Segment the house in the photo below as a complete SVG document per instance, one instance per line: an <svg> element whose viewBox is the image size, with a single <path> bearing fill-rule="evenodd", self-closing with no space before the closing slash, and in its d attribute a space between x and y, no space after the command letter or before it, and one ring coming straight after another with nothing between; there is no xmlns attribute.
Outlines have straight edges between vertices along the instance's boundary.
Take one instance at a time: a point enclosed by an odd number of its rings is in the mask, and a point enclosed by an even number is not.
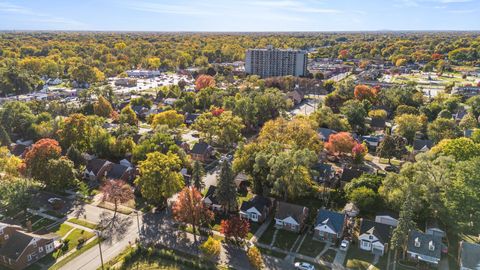
<svg viewBox="0 0 480 270"><path fill-rule="evenodd" d="M421 232L416 230L410 232L408 238L407 251L408 259L415 261L421 261L430 264L434 265L438 265L441 258L442 246L442 240L440 236L432 235Z"/></svg>
<svg viewBox="0 0 480 270"><path fill-rule="evenodd" d="M480 245L478 244L461 241L460 243L459 254L459 258L458 258L460 270L480 270Z"/></svg>
<svg viewBox="0 0 480 270"><path fill-rule="evenodd" d="M346 219L346 215L344 214L323 209L319 209L315 222L314 233L314 239L331 242L335 242L343 236L343 232L345 227Z"/></svg>
<svg viewBox="0 0 480 270"><path fill-rule="evenodd" d="M95 158L88 161L84 172L84 177L86 180L93 181L98 181L105 177L110 168L113 164L107 160Z"/></svg>
<svg viewBox="0 0 480 270"><path fill-rule="evenodd" d="M444 227L437 219L428 219L426 222L426 226L425 233L427 234L439 236L442 238L446 237L446 233Z"/></svg>
<svg viewBox="0 0 480 270"><path fill-rule="evenodd" d="M335 173L330 164L322 163L318 163L314 165L313 165L311 169L313 173L313 179L317 182L319 183L328 182L333 178Z"/></svg>
<svg viewBox="0 0 480 270"><path fill-rule="evenodd" d="M128 78L120 78L116 80L115 79L114 85L115 83L115 86L134 87L137 86L137 81L136 79Z"/></svg>
<svg viewBox="0 0 480 270"><path fill-rule="evenodd" d="M243 202L240 208L240 217L251 220L253 222L263 223L268 216L272 212L274 205L274 199L257 195L247 201Z"/></svg>
<svg viewBox="0 0 480 270"><path fill-rule="evenodd" d="M343 210L343 213L347 215L349 217L355 217L359 214L360 210L359 209L354 203L350 202L346 204Z"/></svg>
<svg viewBox="0 0 480 270"><path fill-rule="evenodd" d="M320 136L320 139L325 142L329 140L330 135L338 133L337 132L337 131L326 128L320 128L319 127L318 132Z"/></svg>
<svg viewBox="0 0 480 270"><path fill-rule="evenodd" d="M399 218L397 214L388 212L381 212L376 214L375 221L376 223L380 223L393 226L395 227L398 226L398 218Z"/></svg>
<svg viewBox="0 0 480 270"><path fill-rule="evenodd" d="M131 167L120 164L113 163L109 167L107 171L106 176L107 179L122 180L128 183L133 181L135 174L135 170Z"/></svg>
<svg viewBox="0 0 480 270"><path fill-rule="evenodd" d="M300 104L303 100L304 98L304 94L297 90L295 90L287 93L287 97L296 105Z"/></svg>
<svg viewBox="0 0 480 270"><path fill-rule="evenodd" d="M345 183L350 181L361 176L364 172L360 170L347 168L344 168L341 176L340 181Z"/></svg>
<svg viewBox="0 0 480 270"><path fill-rule="evenodd" d="M421 153L429 151L432 147L433 146L433 142L430 140L423 140L415 139L413 145L413 152L414 154Z"/></svg>
<svg viewBox="0 0 480 270"><path fill-rule="evenodd" d="M234 179L238 192L242 192L246 194L248 192L247 187L248 187L250 183L248 177L245 173L241 172L242 173L237 174L235 178Z"/></svg>
<svg viewBox="0 0 480 270"><path fill-rule="evenodd" d="M56 247L54 242L57 237L54 235L39 235L23 231L19 226L15 226L4 223L0 223L0 265L10 269L24 269L54 251Z"/></svg>
<svg viewBox="0 0 480 270"><path fill-rule="evenodd" d="M186 113L185 115L185 119L184 121L187 126L188 126L194 123L197 118L198 118L200 114L190 113Z"/></svg>
<svg viewBox="0 0 480 270"><path fill-rule="evenodd" d="M175 140L175 144L181 148L187 153L190 151L190 145L186 142L179 140Z"/></svg>
<svg viewBox="0 0 480 270"><path fill-rule="evenodd" d="M376 149L380 143L381 139L383 139L382 137L378 136L373 136L367 135L369 136L362 136L361 139L364 143L365 142L369 149L373 150L377 150Z"/></svg>
<svg viewBox="0 0 480 270"><path fill-rule="evenodd" d="M358 239L359 241L359 248L366 251L370 251L372 254L377 255L383 256L388 249L388 247L394 227L392 226L364 219L361 219L360 232Z"/></svg>
<svg viewBox="0 0 480 270"><path fill-rule="evenodd" d="M167 98L162 102L166 105L168 105L173 106L174 104L177 100L176 98Z"/></svg>
<svg viewBox="0 0 480 270"><path fill-rule="evenodd" d="M138 117L145 118L147 113L148 113L149 109L146 107L139 105L134 105L136 106L131 106L132 110L135 112Z"/></svg>
<svg viewBox="0 0 480 270"><path fill-rule="evenodd" d="M216 196L216 186L212 185L210 185L203 199L204 204L209 208L216 211L223 211L223 206L218 203Z"/></svg>
<svg viewBox="0 0 480 270"><path fill-rule="evenodd" d="M197 142L193 147L190 152L191 158L198 161L204 162L208 160L211 156L213 152L213 147L208 144L204 142Z"/></svg>
<svg viewBox="0 0 480 270"><path fill-rule="evenodd" d="M386 126L386 120L382 118L372 118L370 123L370 127L375 130L384 130Z"/></svg>
<svg viewBox="0 0 480 270"><path fill-rule="evenodd" d="M309 208L303 206L292 204L284 202L277 202L275 218L275 228L282 229L294 232L300 232L303 228L308 215Z"/></svg>

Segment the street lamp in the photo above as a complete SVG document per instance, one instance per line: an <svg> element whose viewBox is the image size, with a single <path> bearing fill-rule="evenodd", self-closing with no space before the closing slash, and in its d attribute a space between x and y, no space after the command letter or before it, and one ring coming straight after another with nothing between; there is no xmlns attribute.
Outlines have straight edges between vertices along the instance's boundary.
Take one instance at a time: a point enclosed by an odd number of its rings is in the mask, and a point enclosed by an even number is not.
<svg viewBox="0 0 480 270"><path fill-rule="evenodd" d="M101 242L101 236L99 231L95 231L96 234L98 238L99 251L100 251L101 266L102 270L104 269L103 254L102 255Z"/></svg>

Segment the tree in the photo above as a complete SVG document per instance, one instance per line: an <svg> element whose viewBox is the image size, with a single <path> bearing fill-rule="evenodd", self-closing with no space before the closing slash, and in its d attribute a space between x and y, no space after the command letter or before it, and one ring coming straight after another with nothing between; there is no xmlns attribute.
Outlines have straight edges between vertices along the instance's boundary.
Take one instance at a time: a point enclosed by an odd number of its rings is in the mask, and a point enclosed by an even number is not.
<svg viewBox="0 0 480 270"><path fill-rule="evenodd" d="M391 159L394 158L400 159L407 153L406 144L407 142L405 138L395 135L386 135L380 143L378 147L377 148L377 154L382 158L388 158L388 162L391 166Z"/></svg>
<svg viewBox="0 0 480 270"><path fill-rule="evenodd" d="M176 154L172 153L163 154L159 152L148 153L146 160L140 162L139 167L140 171L140 175L136 178L135 183L139 188L142 196L150 203L158 205L165 205L167 199L182 189L183 185L183 178L179 171L181 170L182 166L181 160L179 158Z"/></svg>
<svg viewBox="0 0 480 270"><path fill-rule="evenodd" d="M412 106L404 105L399 105L396 110L395 113L396 116L399 116L404 114L419 115L419 110L416 108Z"/></svg>
<svg viewBox="0 0 480 270"><path fill-rule="evenodd" d="M34 121L35 117L29 107L25 103L17 101L6 102L6 103L2 105L1 114L1 124L7 132L9 136L16 135L23 137L27 136L29 131L30 127Z"/></svg>
<svg viewBox="0 0 480 270"><path fill-rule="evenodd" d="M358 206L360 210L365 211L372 211L377 204L378 206L378 201L379 197L377 193L373 190L364 186L363 186L353 189L347 194L347 198L356 205Z"/></svg>
<svg viewBox="0 0 480 270"><path fill-rule="evenodd" d="M446 156L451 156L455 157L455 160L459 161L463 161L468 160L479 155L480 155L480 145L475 143L469 138L461 137L462 138L450 139L445 139L432 148L432 153L439 153Z"/></svg>
<svg viewBox="0 0 480 270"><path fill-rule="evenodd" d="M355 145L355 141L352 137L350 133L346 132L338 132L340 133L330 135L328 142L325 144L325 148L332 154L339 154L343 155L350 154L352 150Z"/></svg>
<svg viewBox="0 0 480 270"><path fill-rule="evenodd" d="M354 94L355 98L361 101L365 99L372 101L374 100L377 94L377 90L374 88L370 88L369 86L365 85L357 85L354 90Z"/></svg>
<svg viewBox="0 0 480 270"><path fill-rule="evenodd" d="M349 123L352 128L357 131L363 129L365 125L365 118L367 115L367 113L362 103L357 100L350 100L346 102L345 102L343 106L341 107L340 111L346 116Z"/></svg>
<svg viewBox="0 0 480 270"><path fill-rule="evenodd" d="M395 117L395 122L397 126L395 129L396 134L406 138L409 143L413 143L413 140L417 132L419 132L425 129L426 122L426 118L424 116L420 116L409 114L405 114Z"/></svg>
<svg viewBox="0 0 480 270"><path fill-rule="evenodd" d="M214 237L209 236L207 240L200 246L200 250L201 250L203 254L210 258L215 258L219 256L220 255L221 247L221 243L220 241L213 238Z"/></svg>
<svg viewBox="0 0 480 270"><path fill-rule="evenodd" d="M79 168L80 166L85 164L85 160L81 153L76 147L72 145L67 149L67 153L66 154L67 158L73 162L76 168Z"/></svg>
<svg viewBox="0 0 480 270"><path fill-rule="evenodd" d="M194 160L191 177L191 182L193 185L197 190L201 190L204 188L204 184L202 180L202 176L203 177L205 173L203 168L199 161L197 159L195 162Z"/></svg>
<svg viewBox="0 0 480 270"><path fill-rule="evenodd" d="M136 126L138 123L137 115L131 107L129 104L122 109L120 113L119 122L122 124L127 124L132 126Z"/></svg>
<svg viewBox="0 0 480 270"><path fill-rule="evenodd" d="M459 124L459 127L463 130L473 129L477 128L478 124L477 120L473 114L471 113L467 113L461 120Z"/></svg>
<svg viewBox="0 0 480 270"><path fill-rule="evenodd" d="M147 158L147 154L156 151L165 154L169 152L178 154L181 159L184 160L181 155L185 155L181 149L175 144L173 137L169 134L164 133L160 132L157 132L150 137L146 138L139 142L139 144L135 146L133 150L132 157L133 162L137 163L142 161Z"/></svg>
<svg viewBox="0 0 480 270"><path fill-rule="evenodd" d="M135 98L130 101L130 105L133 106L142 106L147 108L150 109L153 104L153 102L152 100L142 96L141 97Z"/></svg>
<svg viewBox="0 0 480 270"><path fill-rule="evenodd" d="M178 198L173 207L173 212L174 218L178 221L183 222L189 224L193 227L194 237L195 242L197 241L196 236L196 228L202 224L207 224L212 220L214 216L213 212L208 209L203 202L201 193L193 187L186 187L178 194Z"/></svg>
<svg viewBox="0 0 480 270"><path fill-rule="evenodd" d="M99 75L95 69L88 65L86 65L82 64L77 67L74 67L70 72L71 79L80 83L93 83L103 78L98 78Z"/></svg>
<svg viewBox="0 0 480 270"><path fill-rule="evenodd" d="M30 203L32 197L37 191L41 187L40 183L28 178L17 177L9 175L7 175L0 180L0 208L5 209L10 213L17 213L23 210L26 215L26 210Z"/></svg>
<svg viewBox="0 0 480 270"><path fill-rule="evenodd" d="M22 164L23 164L23 160L11 154L7 147L0 147L0 172L5 173L12 176L20 176Z"/></svg>
<svg viewBox="0 0 480 270"><path fill-rule="evenodd" d="M119 204L126 203L134 198L132 187L122 180L118 179L110 179L105 181L101 188L102 196L102 201L110 202L114 204L114 212L111 223L115 222L118 207Z"/></svg>
<svg viewBox="0 0 480 270"><path fill-rule="evenodd" d="M215 143L219 145L229 147L241 140L242 136L241 132L244 127L242 119L238 117L233 115L231 111L225 111L218 116L214 116L212 112L208 112L204 113L198 117L192 127L200 132L201 137L210 143Z"/></svg>
<svg viewBox="0 0 480 270"><path fill-rule="evenodd" d="M68 149L71 145L75 145L78 150L82 152L86 152L90 148L92 128L86 116L82 114L72 114L63 121L60 125L60 129L58 133L59 140L63 148Z"/></svg>
<svg viewBox="0 0 480 270"><path fill-rule="evenodd" d="M406 199L403 204L399 216L399 221L397 227L393 231L391 243L392 243L392 248L396 251L399 249L406 248L409 233L416 228L415 222L413 220L413 213L412 204L410 198L410 194L407 194Z"/></svg>
<svg viewBox="0 0 480 270"><path fill-rule="evenodd" d="M332 109L326 106L323 106L314 112L310 117L312 119L317 123L319 127L328 128L337 131L348 131L351 129L347 119L342 118L340 115L333 113Z"/></svg>
<svg viewBox="0 0 480 270"><path fill-rule="evenodd" d="M184 121L184 116L178 113L174 110L168 110L157 114L153 116L152 124L153 128L155 128L160 125L164 125L168 126L169 129L177 128L183 125Z"/></svg>
<svg viewBox="0 0 480 270"><path fill-rule="evenodd" d="M232 211L233 209L237 209L237 192L236 185L234 181L234 175L231 166L230 162L226 160L222 162L220 172L218 176L217 181L216 197L219 204L223 206L225 212Z"/></svg>
<svg viewBox="0 0 480 270"><path fill-rule="evenodd" d="M95 114L102 117L108 118L112 115L113 109L111 103L106 99L102 96L100 96L97 102L95 102L94 106L93 106Z"/></svg>
<svg viewBox="0 0 480 270"><path fill-rule="evenodd" d="M243 239L248 235L249 231L250 224L249 224L248 220L240 218L239 216L235 215L226 220L222 220L221 223L221 233L223 233L224 234L226 238L233 238L236 243L237 241L237 243L242 239Z"/></svg>
<svg viewBox="0 0 480 270"><path fill-rule="evenodd" d="M201 75L196 79L195 84L195 89L198 91L202 90L209 87L215 87L216 81L215 83L215 79L212 76L208 75Z"/></svg>
<svg viewBox="0 0 480 270"><path fill-rule="evenodd" d="M361 164L364 160L364 158L368 152L368 149L366 145L365 144L361 144L357 143L353 146L352 151L353 162L356 164Z"/></svg>
<svg viewBox="0 0 480 270"><path fill-rule="evenodd" d="M51 172L47 170L50 159L51 160L59 159L61 155L61 148L56 140L50 139L42 139L37 141L25 155L25 162L27 174L36 179L44 183L48 183L50 179L48 178L52 175L58 172Z"/></svg>
<svg viewBox="0 0 480 270"><path fill-rule="evenodd" d="M388 114L385 110L381 109L377 109L379 110L373 110L369 111L368 116L372 118L373 119L386 119Z"/></svg>
<svg viewBox="0 0 480 270"><path fill-rule="evenodd" d="M50 189L54 191L62 191L73 186L76 182L76 176L77 174L72 161L64 157L57 159L52 159L48 160L45 169L45 179L38 179L41 181Z"/></svg>
<svg viewBox="0 0 480 270"><path fill-rule="evenodd" d="M0 145L3 146L10 146L11 142L12 143L9 135L6 131L4 127L0 125Z"/></svg>
<svg viewBox="0 0 480 270"><path fill-rule="evenodd" d="M477 119L480 115L480 96L477 95L470 98L466 101L466 104L470 106L470 112L474 114Z"/></svg>
<svg viewBox="0 0 480 270"><path fill-rule="evenodd" d="M253 246L254 247L250 247L247 252L247 256L250 263L256 270L264 269L263 266L263 261L261 253L258 249L257 247Z"/></svg>
<svg viewBox="0 0 480 270"><path fill-rule="evenodd" d="M430 139L434 141L434 142L438 142L444 139L452 139L457 137L460 136L460 131L459 131L457 126L455 120L452 119L438 118L428 125L428 129L427 133Z"/></svg>

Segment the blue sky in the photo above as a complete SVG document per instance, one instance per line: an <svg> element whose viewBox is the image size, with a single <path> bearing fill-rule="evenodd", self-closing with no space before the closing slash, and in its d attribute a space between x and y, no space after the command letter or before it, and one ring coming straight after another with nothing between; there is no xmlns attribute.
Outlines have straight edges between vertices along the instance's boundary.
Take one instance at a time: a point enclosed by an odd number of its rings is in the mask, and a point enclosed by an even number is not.
<svg viewBox="0 0 480 270"><path fill-rule="evenodd" d="M480 30L480 0L0 0L0 30L61 30L170 31L350 31L373 30Z"/></svg>

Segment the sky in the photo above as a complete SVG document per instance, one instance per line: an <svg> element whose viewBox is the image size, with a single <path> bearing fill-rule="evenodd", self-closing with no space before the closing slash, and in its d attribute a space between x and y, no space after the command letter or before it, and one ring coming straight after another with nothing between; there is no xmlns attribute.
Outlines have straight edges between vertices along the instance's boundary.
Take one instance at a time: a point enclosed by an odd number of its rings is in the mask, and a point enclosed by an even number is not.
<svg viewBox="0 0 480 270"><path fill-rule="evenodd" d="M94 31L184 31L254 32L275 31L370 31L393 30L480 30L480 0L0 0L0 30L71 30Z"/></svg>

